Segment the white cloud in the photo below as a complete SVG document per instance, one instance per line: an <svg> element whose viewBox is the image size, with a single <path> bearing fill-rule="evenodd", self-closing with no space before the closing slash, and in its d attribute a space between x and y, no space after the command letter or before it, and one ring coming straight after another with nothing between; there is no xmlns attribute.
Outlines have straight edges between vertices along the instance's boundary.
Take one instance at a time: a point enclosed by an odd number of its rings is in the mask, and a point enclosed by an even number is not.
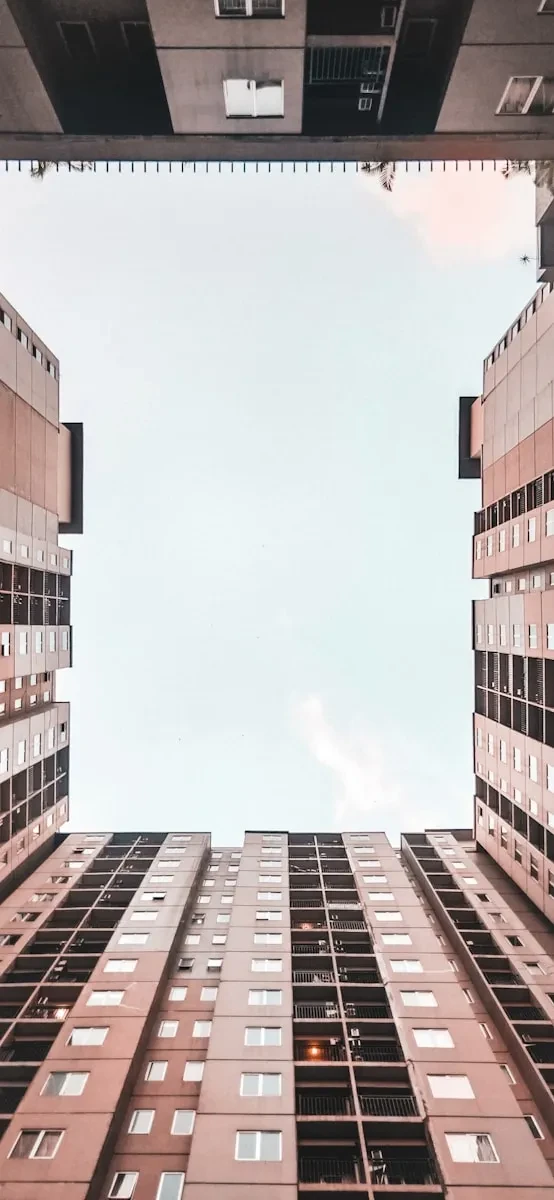
<svg viewBox="0 0 554 1200"><path fill-rule="evenodd" d="M400 219L414 226L418 235L433 259L442 264L446 263L496 260L512 253L515 258L524 253L534 252L534 185L528 177L522 176L504 179L499 165L495 171L493 163L467 165L463 162L456 171L455 164L448 164L443 172L441 164L417 173L412 166L409 171L399 164L392 193L385 192L374 177L363 176L371 187Z"/></svg>
<svg viewBox="0 0 554 1200"><path fill-rule="evenodd" d="M448 763L438 760L434 746L424 747L402 736L370 731L358 725L341 732L326 715L321 697L313 694L294 705L294 723L313 757L330 772L335 827L342 830L363 828L384 829L394 841L401 831L417 830L449 823L470 826L472 819L471 775L466 793L462 788L452 788Z"/></svg>

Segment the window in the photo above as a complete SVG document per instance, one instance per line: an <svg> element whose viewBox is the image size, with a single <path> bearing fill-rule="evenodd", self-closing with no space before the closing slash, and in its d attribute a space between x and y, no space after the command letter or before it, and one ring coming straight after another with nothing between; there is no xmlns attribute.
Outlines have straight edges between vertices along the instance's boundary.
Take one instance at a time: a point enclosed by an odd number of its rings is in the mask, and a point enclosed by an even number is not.
<svg viewBox="0 0 554 1200"><path fill-rule="evenodd" d="M537 757L533 755L528 755L528 771L529 779L533 782L538 782L538 762Z"/></svg>
<svg viewBox="0 0 554 1200"><path fill-rule="evenodd" d="M117 1006L121 1004L125 993L121 991L96 990L92 991L87 1001L87 1006Z"/></svg>
<svg viewBox="0 0 554 1200"><path fill-rule="evenodd" d="M423 969L421 962L418 960L413 959L403 960L397 960L391 959L390 962L393 972L398 973L421 973Z"/></svg>
<svg viewBox="0 0 554 1200"><path fill-rule="evenodd" d="M369 902L394 900L395 898L392 892L384 891L382 892L368 892L368 899L371 901Z"/></svg>
<svg viewBox="0 0 554 1200"><path fill-rule="evenodd" d="M537 624L530 624L528 628L529 646L530 649L537 649Z"/></svg>
<svg viewBox="0 0 554 1200"><path fill-rule="evenodd" d="M498 1163L499 1159L490 1136L485 1133L446 1133L445 1138L453 1162L465 1162Z"/></svg>
<svg viewBox="0 0 554 1200"><path fill-rule="evenodd" d="M261 854L266 856L273 857L278 856L282 854L282 849L278 847L262 847Z"/></svg>
<svg viewBox="0 0 554 1200"><path fill-rule="evenodd" d="M244 1097L273 1096L280 1096L282 1088L282 1078L281 1074L275 1073L242 1073L240 1084L240 1095Z"/></svg>
<svg viewBox="0 0 554 1200"><path fill-rule="evenodd" d="M181 986L176 986L171 988L170 987L169 998L170 1001L181 1001L185 1000L187 993L187 987Z"/></svg>
<svg viewBox="0 0 554 1200"><path fill-rule="evenodd" d="M29 1159L31 1158L52 1159L56 1154L64 1132L60 1130L30 1130L22 1129L8 1157Z"/></svg>
<svg viewBox="0 0 554 1200"><path fill-rule="evenodd" d="M50 1073L41 1091L40 1095L59 1096L80 1096L83 1092L89 1077L89 1072L67 1072L57 1071Z"/></svg>
<svg viewBox="0 0 554 1200"><path fill-rule="evenodd" d="M383 945L411 945L412 943L411 935L402 933L403 934L381 934Z"/></svg>
<svg viewBox="0 0 554 1200"><path fill-rule="evenodd" d="M155 1200L181 1200L186 1175L182 1172L163 1172L161 1175Z"/></svg>
<svg viewBox="0 0 554 1200"><path fill-rule="evenodd" d="M158 910L136 910L132 912L130 917L131 921L140 922L151 923L155 921L158 914Z"/></svg>
<svg viewBox="0 0 554 1200"><path fill-rule="evenodd" d="M170 1038L176 1037L179 1025L178 1021L170 1020L162 1020L158 1028L157 1037Z"/></svg>
<svg viewBox="0 0 554 1200"><path fill-rule="evenodd" d="M521 749L518 747L513 747L513 766L515 771L520 772L522 771L522 758Z"/></svg>
<svg viewBox="0 0 554 1200"><path fill-rule="evenodd" d="M108 1194L109 1200L132 1200L135 1189L138 1179L138 1172L117 1172L112 1181Z"/></svg>
<svg viewBox="0 0 554 1200"><path fill-rule="evenodd" d="M468 1077L462 1074L451 1075L447 1074L437 1074L435 1075L427 1075L427 1079L431 1094L434 1098L443 1099L472 1099L476 1097Z"/></svg>
<svg viewBox="0 0 554 1200"><path fill-rule="evenodd" d="M164 901L167 893L148 892L144 892L141 897L141 902L152 903L160 903Z"/></svg>
<svg viewBox="0 0 554 1200"><path fill-rule="evenodd" d="M212 935L212 945L225 945L227 940L227 935Z"/></svg>
<svg viewBox="0 0 554 1200"><path fill-rule="evenodd" d="M259 945L282 944L282 934L275 932L258 932L254 934L254 944Z"/></svg>
<svg viewBox="0 0 554 1200"><path fill-rule="evenodd" d="M282 881L282 875L276 875L260 874L257 880L261 883L276 883L280 884Z"/></svg>
<svg viewBox="0 0 554 1200"><path fill-rule="evenodd" d="M250 79L226 79L223 84L226 117L234 118L253 117L284 117L284 89L282 81L258 81Z"/></svg>
<svg viewBox="0 0 554 1200"><path fill-rule="evenodd" d="M10 315L4 311L5 310L0 309L0 323L4 325L10 332L12 328L12 319Z"/></svg>
<svg viewBox="0 0 554 1200"><path fill-rule="evenodd" d="M171 883L174 879L174 875L152 875L149 882L158 884L161 883Z"/></svg>
<svg viewBox="0 0 554 1200"><path fill-rule="evenodd" d="M481 623L478 623L476 627L476 644L482 644L483 638L483 627Z"/></svg>
<svg viewBox="0 0 554 1200"><path fill-rule="evenodd" d="M255 958L251 960L251 971L256 972L282 972L282 960L277 958L273 959L263 958Z"/></svg>
<svg viewBox="0 0 554 1200"><path fill-rule="evenodd" d="M376 911L374 914L376 920L382 922L392 922L401 921L402 919L401 913L397 911Z"/></svg>
<svg viewBox="0 0 554 1200"><path fill-rule="evenodd" d="M214 972L220 972L223 962L223 958L208 958L207 965L207 970Z"/></svg>
<svg viewBox="0 0 554 1200"><path fill-rule="evenodd" d="M145 1081L154 1082L164 1081L168 1064L166 1060L152 1060L147 1065L145 1076Z"/></svg>
<svg viewBox="0 0 554 1200"><path fill-rule="evenodd" d="M487 645L494 645L494 624L487 624L486 628L487 634Z"/></svg>
<svg viewBox="0 0 554 1200"><path fill-rule="evenodd" d="M526 962L525 961L524 965L531 974L545 974L545 972L541 966L540 963L536 961Z"/></svg>
<svg viewBox="0 0 554 1200"><path fill-rule="evenodd" d="M535 1139L544 1140L544 1135L538 1122L532 1114L524 1114L524 1118Z"/></svg>
<svg viewBox="0 0 554 1200"><path fill-rule="evenodd" d="M264 900L281 901L282 897L282 893L279 891L259 891L257 894L257 900ZM553 785L553 791L554 789L554 783Z"/></svg>
<svg viewBox="0 0 554 1200"><path fill-rule="evenodd" d="M146 945L150 934L144 933L138 934L122 933L118 939L118 945Z"/></svg>
<svg viewBox="0 0 554 1200"><path fill-rule="evenodd" d="M515 1086L516 1080L513 1074L507 1064L499 1063L498 1065L510 1084Z"/></svg>
<svg viewBox="0 0 554 1200"><path fill-rule="evenodd" d="M373 884L384 883L388 883L386 875L375 874L377 875L373 875L363 876L363 882Z"/></svg>
<svg viewBox="0 0 554 1200"><path fill-rule="evenodd" d="M486 556L492 556L494 551L494 542L493 535L489 534L486 539Z"/></svg>
<svg viewBox="0 0 554 1200"><path fill-rule="evenodd" d="M131 1134L148 1134L151 1130L155 1114L155 1110L145 1109L134 1110L129 1124L128 1131Z"/></svg>
<svg viewBox="0 0 554 1200"><path fill-rule="evenodd" d="M514 843L513 853L514 859L518 864L522 864L522 853L520 848L518 844Z"/></svg>
<svg viewBox="0 0 554 1200"><path fill-rule="evenodd" d="M236 1136L235 1159L239 1161L281 1161L282 1153L282 1136L280 1132L264 1131L239 1131Z"/></svg>
<svg viewBox="0 0 554 1200"><path fill-rule="evenodd" d="M516 76L510 77L496 111L497 115L551 115L554 111L554 79L540 75L534 76Z"/></svg>
<svg viewBox="0 0 554 1200"><path fill-rule="evenodd" d="M205 894L198 897L198 904L207 905L210 903L211 897Z"/></svg>
<svg viewBox="0 0 554 1200"><path fill-rule="evenodd" d="M195 1110L175 1110L171 1128L171 1134L176 1135L188 1135L192 1134L196 1115Z"/></svg>
<svg viewBox="0 0 554 1200"><path fill-rule="evenodd" d="M521 628L522 628L520 624L512 624L512 644L514 648L521 648Z"/></svg>
<svg viewBox="0 0 554 1200"><path fill-rule="evenodd" d="M203 1076L204 1066L204 1062L200 1061L190 1061L185 1064L183 1076L183 1081L194 1082L202 1081Z"/></svg>
<svg viewBox="0 0 554 1200"><path fill-rule="evenodd" d="M212 1021L204 1021L200 1020L194 1022L192 1034L193 1038L207 1038L210 1036L212 1028Z"/></svg>
<svg viewBox="0 0 554 1200"><path fill-rule="evenodd" d="M437 1001L434 995L431 991L401 991L400 996L405 1006L437 1007Z"/></svg>
<svg viewBox="0 0 554 1200"><path fill-rule="evenodd" d="M101 1027L94 1026L90 1027L75 1027L70 1033L67 1043L69 1045L102 1045L107 1037L108 1031L108 1027Z"/></svg>
<svg viewBox="0 0 554 1200"><path fill-rule="evenodd" d="M10 632L2 632L0 644L1 644L1 656L10 656Z"/></svg>
<svg viewBox="0 0 554 1200"><path fill-rule="evenodd" d="M124 959L120 960L108 960L104 968L104 973L131 973L135 970L138 960L128 959Z"/></svg>
<svg viewBox="0 0 554 1200"><path fill-rule="evenodd" d="M24 764L26 759L26 740L22 740L18 742L17 751L17 764L20 765Z"/></svg>
<svg viewBox="0 0 554 1200"><path fill-rule="evenodd" d="M413 1028L414 1040L419 1047L428 1048L454 1048L454 1042L450 1033L447 1029L419 1028Z"/></svg>
<svg viewBox="0 0 554 1200"><path fill-rule="evenodd" d="M0 775L8 773L9 763L9 752L7 748L2 748L0 751Z"/></svg>
<svg viewBox="0 0 554 1200"><path fill-rule="evenodd" d="M185 938L185 945L198 945L201 939L200 935L192 934L188 934Z"/></svg>
<svg viewBox="0 0 554 1200"><path fill-rule="evenodd" d="M230 915L228 914L219 913L216 917L216 923L221 923L230 924Z"/></svg>
<svg viewBox="0 0 554 1200"><path fill-rule="evenodd" d="M537 880L539 879L539 871L538 860L534 856L530 854L529 859L529 873L531 878Z"/></svg>
<svg viewBox="0 0 554 1200"><path fill-rule="evenodd" d="M282 991L279 989L250 989L248 995L248 1005L282 1005Z"/></svg>
<svg viewBox="0 0 554 1200"><path fill-rule="evenodd" d="M261 1027L255 1026L245 1028L245 1035L244 1044L247 1046L281 1046L282 1031L280 1027Z"/></svg>
<svg viewBox="0 0 554 1200"><path fill-rule="evenodd" d="M265 911L256 911L256 920L265 921L282 921L282 911L276 910L267 910Z"/></svg>
<svg viewBox="0 0 554 1200"><path fill-rule="evenodd" d="M536 517L530 517L527 521L527 541L531 543L535 541L536 537ZM554 92L553 97L554 99Z"/></svg>
<svg viewBox="0 0 554 1200"><path fill-rule="evenodd" d="M218 992L218 986L205 986L201 988L200 1000L206 1002L215 1002Z"/></svg>
<svg viewBox="0 0 554 1200"><path fill-rule="evenodd" d="M222 895L221 898L221 904L226 905L231 905L233 902L234 897L231 895Z"/></svg>

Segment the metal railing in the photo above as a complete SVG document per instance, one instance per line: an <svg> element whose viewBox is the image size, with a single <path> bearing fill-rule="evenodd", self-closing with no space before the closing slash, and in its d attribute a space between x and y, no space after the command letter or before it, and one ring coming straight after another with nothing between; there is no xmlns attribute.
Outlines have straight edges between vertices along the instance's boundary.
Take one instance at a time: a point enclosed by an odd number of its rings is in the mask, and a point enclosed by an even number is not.
<svg viewBox="0 0 554 1200"><path fill-rule="evenodd" d="M322 984L330 983L334 982L334 977L332 972L328 971L292 971L292 979L293 983Z"/></svg>
<svg viewBox="0 0 554 1200"><path fill-rule="evenodd" d="M523 985L523 980L511 972L507 971L503 972L491 971L484 971L483 974L488 983L493 986L516 985Z"/></svg>
<svg viewBox="0 0 554 1200"><path fill-rule="evenodd" d="M400 1046L396 1043L374 1042L365 1042L351 1046L351 1056L354 1061L381 1062L401 1062L404 1058L403 1053Z"/></svg>
<svg viewBox="0 0 554 1200"><path fill-rule="evenodd" d="M330 915L332 920L332 910L336 909L345 910L361 910L362 906L360 902L350 901L332 901L330 908Z"/></svg>
<svg viewBox="0 0 554 1200"><path fill-rule="evenodd" d="M510 1020L517 1021L549 1021L543 1010L533 1005L522 1006L504 1005L505 1011Z"/></svg>
<svg viewBox="0 0 554 1200"><path fill-rule="evenodd" d="M542 1064L554 1064L554 1041L552 1042L545 1042L525 1043L525 1047L535 1062Z"/></svg>
<svg viewBox="0 0 554 1200"><path fill-rule="evenodd" d="M434 1164L430 1159L423 1158L419 1159L396 1159L383 1162L373 1160L370 1164L370 1176L372 1185L391 1185L408 1184L431 1185L439 1182L438 1174Z"/></svg>
<svg viewBox="0 0 554 1200"><path fill-rule="evenodd" d="M379 1019L392 1019L392 1014L390 1009L386 1004L380 1005L363 1005L345 1004L344 1006L346 1019L368 1019L372 1020Z"/></svg>
<svg viewBox="0 0 554 1200"><path fill-rule="evenodd" d="M364 1115L387 1117L406 1117L418 1115L415 1099L412 1095L401 1095L387 1094L366 1096L359 1094L359 1101L361 1110Z"/></svg>
<svg viewBox="0 0 554 1200"><path fill-rule="evenodd" d="M367 932L367 927L363 921L333 920L332 917L330 922L332 930L344 931Z"/></svg>
<svg viewBox="0 0 554 1200"><path fill-rule="evenodd" d="M373 954L373 943L368 939L367 943L355 943L343 942L339 939L335 938L333 943L336 954L343 954L360 956Z"/></svg>
<svg viewBox="0 0 554 1200"><path fill-rule="evenodd" d="M377 971L368 969L360 969L358 970L350 968L338 967L338 974L339 982L345 983L373 984L382 982Z"/></svg>
<svg viewBox="0 0 554 1200"><path fill-rule="evenodd" d="M333 1184L348 1183L357 1183L363 1181L363 1170L361 1162L356 1157L346 1158L327 1158L305 1157L301 1155L299 1159L298 1168L299 1181L305 1183Z"/></svg>
<svg viewBox="0 0 554 1200"><path fill-rule="evenodd" d="M296 1019L340 1019L340 1013L337 1004L294 1004L293 1009L293 1014Z"/></svg>
<svg viewBox="0 0 554 1200"><path fill-rule="evenodd" d="M350 1115L354 1112L352 1096L343 1094L328 1095L305 1093L297 1093L296 1100L296 1114L315 1116Z"/></svg>
<svg viewBox="0 0 554 1200"><path fill-rule="evenodd" d="M305 909L324 908L323 900L320 901L316 900L300 900L292 899L290 902L290 909Z"/></svg>
<svg viewBox="0 0 554 1200"><path fill-rule="evenodd" d="M316 1043L309 1041L304 1042L296 1042L294 1048L295 1060L300 1061L308 1061L316 1063L322 1061L335 1061L340 1062L345 1061L346 1057L346 1051L344 1046L340 1043L332 1044Z"/></svg>
<svg viewBox="0 0 554 1200"><path fill-rule="evenodd" d="M315 941L312 943L292 943L291 949L293 954L304 955L309 955L330 954L330 947L328 943L320 943Z"/></svg>

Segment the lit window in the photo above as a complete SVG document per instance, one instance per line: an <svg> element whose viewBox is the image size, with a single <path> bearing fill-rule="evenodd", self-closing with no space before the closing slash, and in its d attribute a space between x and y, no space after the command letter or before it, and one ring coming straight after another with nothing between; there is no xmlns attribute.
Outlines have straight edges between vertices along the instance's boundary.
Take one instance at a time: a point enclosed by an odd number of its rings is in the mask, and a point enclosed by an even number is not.
<svg viewBox="0 0 554 1200"><path fill-rule="evenodd" d="M280 1132L266 1131L239 1131L236 1136L235 1159L239 1161L281 1161L282 1155L282 1136Z"/></svg>
<svg viewBox="0 0 554 1200"><path fill-rule="evenodd" d="M489 1135L485 1133L446 1133L445 1138L453 1162L498 1163L499 1159L492 1141Z"/></svg>

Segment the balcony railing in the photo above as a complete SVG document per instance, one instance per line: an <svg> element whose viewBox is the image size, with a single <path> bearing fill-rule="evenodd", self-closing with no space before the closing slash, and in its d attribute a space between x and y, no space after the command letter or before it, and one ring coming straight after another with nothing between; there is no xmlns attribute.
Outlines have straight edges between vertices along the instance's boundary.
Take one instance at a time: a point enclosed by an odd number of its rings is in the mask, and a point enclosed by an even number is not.
<svg viewBox="0 0 554 1200"><path fill-rule="evenodd" d="M312 943L293 943L291 948L292 950L292 954L303 955L310 955L329 954L330 950L329 942L314 942Z"/></svg>
<svg viewBox="0 0 554 1200"><path fill-rule="evenodd" d="M334 982L334 977L332 972L328 971L292 971L292 977L293 983L320 984L330 983Z"/></svg>
<svg viewBox="0 0 554 1200"><path fill-rule="evenodd" d="M311 1019L315 1020L322 1019L338 1019L340 1016L338 1005L331 1004L294 1004L293 1016L297 1019Z"/></svg>
<svg viewBox="0 0 554 1200"><path fill-rule="evenodd" d="M291 926L292 931L296 932L303 931L301 932L316 931L327 931L327 926L325 922L321 922L310 920L300 920L296 919Z"/></svg>
<svg viewBox="0 0 554 1200"><path fill-rule="evenodd" d="M506 971L499 972L495 971L484 971L483 974L488 983L493 986L516 985L523 985L523 980L512 972Z"/></svg>
<svg viewBox="0 0 554 1200"><path fill-rule="evenodd" d="M361 1042L351 1045L351 1056L354 1061L381 1062L399 1062L403 1061L403 1053L400 1046L396 1043L375 1041L377 1042Z"/></svg>
<svg viewBox="0 0 554 1200"><path fill-rule="evenodd" d="M512 1005L505 1005L504 1007L506 1014L510 1020L519 1022L530 1021L549 1021L543 1010L533 1005L522 1006Z"/></svg>
<svg viewBox="0 0 554 1200"><path fill-rule="evenodd" d="M382 1185L399 1185L403 1184L430 1185L439 1183L438 1173L432 1161L426 1158L416 1159L397 1159L381 1162L373 1160L370 1165L370 1178L373 1186Z"/></svg>
<svg viewBox="0 0 554 1200"><path fill-rule="evenodd" d="M373 984L382 982L377 971L368 969L364 970L360 970L338 967L338 978L341 983L350 983Z"/></svg>
<svg viewBox="0 0 554 1200"><path fill-rule="evenodd" d="M296 1099L296 1111L298 1115L317 1116L350 1115L354 1112L352 1096L340 1093L324 1095L307 1093L298 1093Z"/></svg>
<svg viewBox="0 0 554 1200"><path fill-rule="evenodd" d="M334 931L342 931L367 932L367 927L363 921L358 921L338 920L331 918L331 929Z"/></svg>
<svg viewBox="0 0 554 1200"><path fill-rule="evenodd" d="M315 1063L320 1062L340 1062L345 1061L346 1057L345 1047L341 1043L331 1044L325 1044L317 1042L297 1042L294 1047L295 1061L307 1061Z"/></svg>
<svg viewBox="0 0 554 1200"><path fill-rule="evenodd" d="M554 1064L554 1042L536 1042L530 1044L526 1043L526 1048L535 1062L542 1064Z"/></svg>
<svg viewBox="0 0 554 1200"><path fill-rule="evenodd" d="M344 910L361 910L362 906L360 902L350 901L332 901L331 910L337 909ZM331 912L331 920L332 918L332 910Z"/></svg>
<svg viewBox="0 0 554 1200"><path fill-rule="evenodd" d="M314 909L323 908L323 901L309 899L305 900L292 899L290 902L290 909Z"/></svg>
<svg viewBox="0 0 554 1200"><path fill-rule="evenodd" d="M343 942L339 939L334 938L334 948L337 955L354 955L356 956L373 955L373 943L369 940L357 943Z"/></svg>
<svg viewBox="0 0 554 1200"><path fill-rule="evenodd" d="M360 1095L359 1100L361 1110L364 1115L379 1117L409 1117L418 1115L415 1097L408 1095L381 1094L368 1096Z"/></svg>
<svg viewBox="0 0 554 1200"><path fill-rule="evenodd" d="M361 1162L356 1157L346 1158L321 1158L300 1156L298 1167L299 1183L329 1184L356 1183L363 1181L363 1168Z"/></svg>
<svg viewBox="0 0 554 1200"><path fill-rule="evenodd" d="M385 1019L392 1019L392 1015L391 1011L387 1005L365 1005L345 1004L345 1014L348 1019L368 1019L372 1020Z"/></svg>

